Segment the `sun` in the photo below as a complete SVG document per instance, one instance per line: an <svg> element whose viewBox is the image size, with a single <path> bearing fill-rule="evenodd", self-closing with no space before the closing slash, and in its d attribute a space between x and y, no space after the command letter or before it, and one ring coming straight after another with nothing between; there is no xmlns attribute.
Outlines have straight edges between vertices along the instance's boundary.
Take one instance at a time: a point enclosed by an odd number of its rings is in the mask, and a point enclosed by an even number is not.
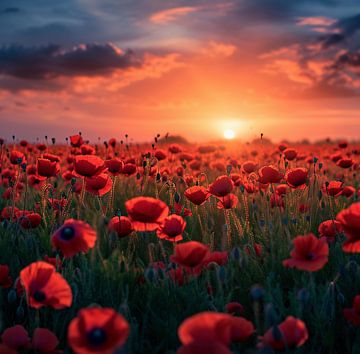
<svg viewBox="0 0 360 354"><path fill-rule="evenodd" d="M235 134L234 130L230 129L226 129L228 130L225 130L223 134L225 139L230 140L234 139L235 138Z"/></svg>

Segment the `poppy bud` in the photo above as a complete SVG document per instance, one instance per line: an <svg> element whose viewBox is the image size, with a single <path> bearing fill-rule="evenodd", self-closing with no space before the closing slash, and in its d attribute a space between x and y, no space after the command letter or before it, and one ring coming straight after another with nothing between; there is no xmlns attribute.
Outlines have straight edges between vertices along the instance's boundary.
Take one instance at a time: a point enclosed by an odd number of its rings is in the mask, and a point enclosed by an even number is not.
<svg viewBox="0 0 360 354"><path fill-rule="evenodd" d="M50 140L52 140L52 144L54 144L55 146L56 140L54 137Z"/></svg>
<svg viewBox="0 0 360 354"><path fill-rule="evenodd" d="M151 267L150 267L146 269L144 273L145 277L149 282L153 282L155 279L155 275L156 277L154 269Z"/></svg>
<svg viewBox="0 0 360 354"><path fill-rule="evenodd" d="M71 184L73 187L76 183L76 178L71 178Z"/></svg>
<svg viewBox="0 0 360 354"><path fill-rule="evenodd" d="M174 197L174 201L177 203L179 203L181 198L180 197L179 193L177 192L175 192Z"/></svg>
<svg viewBox="0 0 360 354"><path fill-rule="evenodd" d="M25 314L24 310L22 306L19 306L16 311L16 317L18 320L22 320L23 319Z"/></svg>
<svg viewBox="0 0 360 354"><path fill-rule="evenodd" d="M161 180L161 174L158 172L156 175L156 182L158 182L158 184Z"/></svg>
<svg viewBox="0 0 360 354"><path fill-rule="evenodd" d="M241 257L240 249L237 247L236 247L232 249L230 253L230 258L236 261L239 261Z"/></svg>
<svg viewBox="0 0 360 354"><path fill-rule="evenodd" d="M303 288L304 289L300 289L297 294L297 298L300 302L304 303L308 301L310 296L309 291Z"/></svg>
<svg viewBox="0 0 360 354"><path fill-rule="evenodd" d="M250 294L251 296L254 301L259 301L263 299L264 293L263 288L259 285L253 285L250 290Z"/></svg>
<svg viewBox="0 0 360 354"><path fill-rule="evenodd" d="M279 326L274 326L272 332L272 336L273 334L274 341L280 341L282 338L282 334L279 328L277 327Z"/></svg>
<svg viewBox="0 0 360 354"><path fill-rule="evenodd" d="M227 165L226 169L228 176L231 172L232 170L232 165Z"/></svg>
<svg viewBox="0 0 360 354"><path fill-rule="evenodd" d="M340 292L338 292L337 297L338 302L342 305L345 303L345 299L344 295Z"/></svg>
<svg viewBox="0 0 360 354"><path fill-rule="evenodd" d="M8 292L7 297L7 301L10 303L14 303L16 301L17 297L16 290L14 289L12 289Z"/></svg>
<svg viewBox="0 0 360 354"><path fill-rule="evenodd" d="M323 195L321 190L319 190L318 193L318 199L321 200Z"/></svg>
<svg viewBox="0 0 360 354"><path fill-rule="evenodd" d="M217 276L219 280L223 283L226 281L227 275L225 267L221 266L219 268L218 266L217 272Z"/></svg>
<svg viewBox="0 0 360 354"><path fill-rule="evenodd" d="M139 180L141 177L140 173L138 172L136 175L136 179Z"/></svg>
<svg viewBox="0 0 360 354"><path fill-rule="evenodd" d="M316 157L313 158L313 162L315 165L318 161L318 158Z"/></svg>
<svg viewBox="0 0 360 354"><path fill-rule="evenodd" d="M270 302L269 304L266 304L265 309L265 320L268 328L274 326L277 321L277 316L273 306Z"/></svg>
<svg viewBox="0 0 360 354"><path fill-rule="evenodd" d="M320 170L322 169L323 165L324 164L320 162L318 166Z"/></svg>

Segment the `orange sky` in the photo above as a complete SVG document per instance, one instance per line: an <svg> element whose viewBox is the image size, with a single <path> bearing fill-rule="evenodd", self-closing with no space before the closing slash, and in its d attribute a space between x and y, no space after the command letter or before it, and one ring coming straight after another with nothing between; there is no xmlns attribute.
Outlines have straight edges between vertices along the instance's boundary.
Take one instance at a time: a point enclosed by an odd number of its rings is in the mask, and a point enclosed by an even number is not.
<svg viewBox="0 0 360 354"><path fill-rule="evenodd" d="M157 7L144 9L141 19L134 18L129 14L125 19L136 35L128 35L121 39L109 21L109 29L103 33L104 40L89 36L72 43L49 30L47 43L36 31L31 44L14 47L12 40L0 49L0 111L1 135L7 138L14 134L30 139L47 135L62 138L80 130L90 139L114 137L121 138L126 132L135 140L150 140L157 133L180 134L195 142L222 138L224 129L233 129L239 138L246 139L256 137L263 133L272 140L289 139L318 139L327 137L357 139L360 131L359 60L356 56L357 30L351 32L345 14L338 18L327 8L314 11L313 16L304 16L300 9L292 9L286 22L275 18L257 19L252 12L238 34L234 15L238 2L182 1L182 6L164 7L163 3ZM94 25L111 18L110 9L98 8L94 1L83 1L83 6L95 16ZM339 33L348 36L347 40L328 45L326 41L335 41ZM58 42L57 47L51 48L48 43ZM14 33L18 32L13 19ZM313 9L309 6L304 14Z"/></svg>

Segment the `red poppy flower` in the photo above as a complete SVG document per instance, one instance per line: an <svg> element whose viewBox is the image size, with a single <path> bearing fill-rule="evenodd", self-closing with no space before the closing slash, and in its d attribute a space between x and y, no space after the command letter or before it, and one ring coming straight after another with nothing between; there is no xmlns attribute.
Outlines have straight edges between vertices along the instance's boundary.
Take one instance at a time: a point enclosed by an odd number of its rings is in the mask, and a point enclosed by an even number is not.
<svg viewBox="0 0 360 354"><path fill-rule="evenodd" d="M177 350L177 354L205 354L203 353L210 354L232 354L233 352L229 350L226 346L218 342L208 339L206 340L201 340L192 342L188 344L182 346Z"/></svg>
<svg viewBox="0 0 360 354"><path fill-rule="evenodd" d="M231 302L227 304L226 303L225 310L226 312L232 315L239 315L244 312L244 306L237 302Z"/></svg>
<svg viewBox="0 0 360 354"><path fill-rule="evenodd" d="M351 198L354 194L356 191L356 189L354 187L350 186L345 186L342 191L341 194L341 195L346 197L347 198Z"/></svg>
<svg viewBox="0 0 360 354"><path fill-rule="evenodd" d="M30 344L31 342L28 333L25 328L21 325L16 325L14 326L6 329L3 333L1 337L2 343L8 347L9 348L16 350L28 349L30 348Z"/></svg>
<svg viewBox="0 0 360 354"><path fill-rule="evenodd" d="M44 178L56 177L60 171L60 166L58 162L43 158L38 158L37 161L37 175Z"/></svg>
<svg viewBox="0 0 360 354"><path fill-rule="evenodd" d="M257 164L253 161L247 161L242 164L242 168L245 172L249 174L255 171L257 167Z"/></svg>
<svg viewBox="0 0 360 354"><path fill-rule="evenodd" d="M84 177L92 177L97 175L101 173L106 168L104 162L100 157L93 155L79 155L75 157L74 165L75 173L77 176Z"/></svg>
<svg viewBox="0 0 360 354"><path fill-rule="evenodd" d="M44 159L47 159L53 162L60 162L60 157L57 155L56 155L49 153L44 153L43 156Z"/></svg>
<svg viewBox="0 0 360 354"><path fill-rule="evenodd" d="M349 208L343 210L337 215L336 220L340 222L344 231L345 235L347 239L343 244L343 252L358 253L360 252L360 202L352 204Z"/></svg>
<svg viewBox="0 0 360 354"><path fill-rule="evenodd" d="M225 265L228 261L228 252L226 251L216 251L209 253L205 260L204 259L203 265L206 266L210 264L211 263L215 263L221 266Z"/></svg>
<svg viewBox="0 0 360 354"><path fill-rule="evenodd" d="M257 243L254 243L252 247L251 247L248 245L244 247L245 252L249 255L251 254L251 250L253 250L254 253L255 251L255 255L259 257L262 255L263 248L261 244Z"/></svg>
<svg viewBox="0 0 360 354"><path fill-rule="evenodd" d="M127 236L133 231L133 227L131 222L129 218L125 216L114 216L109 222L108 227L108 231L112 231L117 233L118 237L122 238Z"/></svg>
<svg viewBox="0 0 360 354"><path fill-rule="evenodd" d="M258 346L260 348L270 347L274 350L280 351L284 351L289 349L296 348L301 346L307 341L308 337L308 332L305 324L302 320L295 318L292 316L288 316L281 324L275 327L271 327L265 334L263 337L260 337L260 342Z"/></svg>
<svg viewBox="0 0 360 354"><path fill-rule="evenodd" d="M83 144L80 148L81 154L84 155L94 155L95 153L95 148L90 145L86 144Z"/></svg>
<svg viewBox="0 0 360 354"><path fill-rule="evenodd" d="M86 183L86 190L93 195L101 197L110 191L112 187L112 180L109 176L109 175L105 173L102 173L95 176L87 178Z"/></svg>
<svg viewBox="0 0 360 354"><path fill-rule="evenodd" d="M18 351L11 348L3 344L0 344L0 354L18 354Z"/></svg>
<svg viewBox="0 0 360 354"><path fill-rule="evenodd" d="M159 225L168 214L169 210L168 206L161 200L149 197L137 197L126 201L125 206L135 231L153 231L157 229Z"/></svg>
<svg viewBox="0 0 360 354"><path fill-rule="evenodd" d="M210 340L227 346L231 344L231 342L242 342L247 340L254 332L254 325L249 321L240 317L235 317L225 313L207 312L201 312L190 317L184 320L178 329L178 335L182 344L186 345L193 342Z"/></svg>
<svg viewBox="0 0 360 354"><path fill-rule="evenodd" d="M105 160L105 166L107 167L108 171L111 175L116 176L120 174L122 172L124 165L123 161L118 158L111 158L113 159Z"/></svg>
<svg viewBox="0 0 360 354"><path fill-rule="evenodd" d="M62 262L60 258L56 257L50 257L47 255L46 254L43 258L45 262L52 264L52 265L58 269L61 269L62 267Z"/></svg>
<svg viewBox="0 0 360 354"><path fill-rule="evenodd" d="M35 351L36 353L43 354L54 354L59 353L61 352L56 350L57 345L58 347L59 341L57 337L54 333L49 330L45 328L36 328L33 335L32 342L32 347Z"/></svg>
<svg viewBox="0 0 360 354"><path fill-rule="evenodd" d="M88 224L80 220L68 219L64 223L52 236L52 244L55 249L60 249L63 254L65 258L69 258L81 252L86 252L90 249L94 247L96 242L97 236L96 231Z"/></svg>
<svg viewBox="0 0 360 354"><path fill-rule="evenodd" d="M335 241L335 237L341 233L342 231L342 226L340 222L335 220L326 220L319 225L318 230L320 237L325 237L328 242L333 242Z"/></svg>
<svg viewBox="0 0 360 354"><path fill-rule="evenodd" d="M349 168L353 165L354 161L350 158L342 158L338 160L336 164L340 167L345 169Z"/></svg>
<svg viewBox="0 0 360 354"><path fill-rule="evenodd" d="M355 326L360 326L360 295L358 295L353 299L353 303L351 308L347 308L343 310L344 317L346 318L348 322Z"/></svg>
<svg viewBox="0 0 360 354"><path fill-rule="evenodd" d="M72 135L74 136L70 136L70 142L72 147L79 147L84 143L83 139L81 135Z"/></svg>
<svg viewBox="0 0 360 354"><path fill-rule="evenodd" d="M324 184L323 189L324 192L330 196L337 196L341 195L343 188L343 182L339 181L331 181L327 184Z"/></svg>
<svg viewBox="0 0 360 354"><path fill-rule="evenodd" d="M231 178L225 175L216 178L216 180L210 185L208 189L210 194L211 194L217 197L223 197L227 195L233 190L234 186L234 184Z"/></svg>
<svg viewBox="0 0 360 354"><path fill-rule="evenodd" d="M348 144L349 143L345 140L340 140L338 143L339 148L343 149L347 148Z"/></svg>
<svg viewBox="0 0 360 354"><path fill-rule="evenodd" d="M5 207L2 210L0 219L2 220L7 219L5 220L9 220L13 217L12 216L15 218L17 214L18 214L20 210L16 207L12 207L9 206Z"/></svg>
<svg viewBox="0 0 360 354"><path fill-rule="evenodd" d="M11 164L15 165L19 165L25 162L26 162L24 154L21 152L16 150L12 150L10 154L10 160Z"/></svg>
<svg viewBox="0 0 360 354"><path fill-rule="evenodd" d="M268 166L264 166L258 170L259 178L259 182L263 184L266 184L271 183L269 184L279 183L284 176L284 174L279 172L278 168L274 166L270 165Z"/></svg>
<svg viewBox="0 0 360 354"><path fill-rule="evenodd" d="M182 234L185 230L186 224L185 220L180 216L176 214L172 214L165 218L164 219L157 230L157 237L173 242L181 241L183 239Z"/></svg>
<svg viewBox="0 0 360 354"><path fill-rule="evenodd" d="M47 148L47 146L46 145L42 143L38 143L37 145L36 143L36 147L40 152L41 150L41 152L46 150Z"/></svg>
<svg viewBox="0 0 360 354"><path fill-rule="evenodd" d="M295 149L291 148L288 148L283 151L284 155L287 160L291 161L295 159L297 155L297 151Z"/></svg>
<svg viewBox="0 0 360 354"><path fill-rule="evenodd" d="M220 199L217 203L217 208L220 209L232 209L237 207L239 201L238 200L237 196L231 193L221 198Z"/></svg>
<svg viewBox="0 0 360 354"><path fill-rule="evenodd" d="M31 264L25 268L20 273L20 278L26 293L28 304L31 307L38 309L44 306L49 306L55 309L60 309L70 307L72 303L72 292L70 287L66 280L57 272L54 266L45 262L39 261Z"/></svg>
<svg viewBox="0 0 360 354"><path fill-rule="evenodd" d="M108 142L108 145L112 147L113 148L115 148L117 142L115 138L110 138Z"/></svg>
<svg viewBox="0 0 360 354"><path fill-rule="evenodd" d="M10 288L13 282L11 277L9 274L9 266L7 265L0 265L0 286L3 288Z"/></svg>
<svg viewBox="0 0 360 354"><path fill-rule="evenodd" d="M168 149L171 153L176 154L182 152L182 147L178 144L171 144L168 148Z"/></svg>
<svg viewBox="0 0 360 354"><path fill-rule="evenodd" d="M124 317L111 308L96 308L94 307L81 309L78 314L70 323L68 329L68 341L69 345L76 354L93 354L97 353L102 354L113 354L116 350L124 345L129 335L130 327Z"/></svg>
<svg viewBox="0 0 360 354"><path fill-rule="evenodd" d="M132 163L125 163L121 173L125 175L129 175L128 176L135 174L137 169L136 170L136 165Z"/></svg>
<svg viewBox="0 0 360 354"><path fill-rule="evenodd" d="M185 190L184 194L186 198L194 204L197 205L201 205L205 203L205 202L210 196L209 192L204 187L200 186L193 186Z"/></svg>
<svg viewBox="0 0 360 354"><path fill-rule="evenodd" d="M28 185L34 188L35 189L39 190L43 186L45 182L44 179L36 175L29 175L27 181L28 181Z"/></svg>
<svg viewBox="0 0 360 354"><path fill-rule="evenodd" d="M328 261L329 248L326 240L316 238L312 233L302 236L298 236L293 239L294 248L291 252L291 258L283 261L283 265L287 267L294 267L300 270L310 271L311 272L319 270L325 265Z"/></svg>
<svg viewBox="0 0 360 354"><path fill-rule="evenodd" d="M281 195L274 193L276 194L272 194L270 198L270 204L271 208L277 207L282 208L286 207L285 206L285 202L284 199Z"/></svg>
<svg viewBox="0 0 360 354"><path fill-rule="evenodd" d="M187 267L196 267L202 265L204 261L209 255L209 248L205 245L199 242L195 241L192 241L184 243L175 245L175 253L170 258L171 261L182 266Z"/></svg>
<svg viewBox="0 0 360 354"><path fill-rule="evenodd" d="M295 169L291 169L286 172L285 179L287 183L291 188L296 189L305 189L308 176L308 170L305 168L293 168Z"/></svg>
<svg viewBox="0 0 360 354"><path fill-rule="evenodd" d="M37 213L33 212L21 212L19 213L18 214L18 219L20 220L20 224L23 229L30 229L35 228L39 226L42 220L41 215Z"/></svg>
<svg viewBox="0 0 360 354"><path fill-rule="evenodd" d="M158 161L161 161L166 159L167 155L166 151L161 149L157 149L154 154L154 155Z"/></svg>
<svg viewBox="0 0 360 354"><path fill-rule="evenodd" d="M183 215L184 217L188 216L192 216L193 215L191 211L191 210L188 209L184 207L180 204L178 203L174 203L174 209L175 213L179 215Z"/></svg>

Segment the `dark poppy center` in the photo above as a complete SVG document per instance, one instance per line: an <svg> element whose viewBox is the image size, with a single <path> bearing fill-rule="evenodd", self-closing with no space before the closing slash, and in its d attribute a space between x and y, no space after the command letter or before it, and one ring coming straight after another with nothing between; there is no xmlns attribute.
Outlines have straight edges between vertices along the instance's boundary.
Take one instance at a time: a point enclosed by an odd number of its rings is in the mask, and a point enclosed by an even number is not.
<svg viewBox="0 0 360 354"><path fill-rule="evenodd" d="M308 253L310 254L307 254L306 259L309 260L313 260L315 257L316 256L312 253Z"/></svg>
<svg viewBox="0 0 360 354"><path fill-rule="evenodd" d="M33 298L38 302L43 302L46 298L46 296L44 292L40 290L36 291L33 295Z"/></svg>
<svg viewBox="0 0 360 354"><path fill-rule="evenodd" d="M67 240L67 241L72 239L75 235L75 231L73 227L64 227L61 231L61 235L60 235L63 240Z"/></svg>
<svg viewBox="0 0 360 354"><path fill-rule="evenodd" d="M103 329L99 328L94 328L87 334L87 338L91 345L95 346L99 346L105 343L107 339L107 337L106 333Z"/></svg>

